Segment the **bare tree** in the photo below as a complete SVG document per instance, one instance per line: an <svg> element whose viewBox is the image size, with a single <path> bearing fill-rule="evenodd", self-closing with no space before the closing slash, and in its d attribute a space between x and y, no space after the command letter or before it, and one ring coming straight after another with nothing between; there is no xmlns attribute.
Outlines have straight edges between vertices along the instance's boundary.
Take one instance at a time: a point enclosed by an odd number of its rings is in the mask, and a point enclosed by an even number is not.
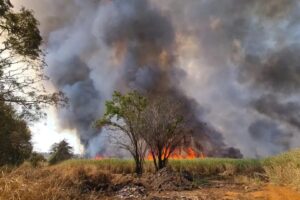
<svg viewBox="0 0 300 200"><path fill-rule="evenodd" d="M123 95L119 92L115 92L111 101L106 101L106 111L104 115L101 119L96 122L96 127L100 128L105 127L110 129L114 131L119 136L117 139L117 144L122 148L126 150L131 154L135 161L136 166L135 170L137 174L142 174L145 155L147 151L147 147L144 140L141 136L141 131L143 127L143 124L141 124L141 115L147 104L146 98L136 92L132 92L125 95ZM124 140L124 134L126 137Z"/></svg>
<svg viewBox="0 0 300 200"><path fill-rule="evenodd" d="M156 170L161 169L165 167L167 163L169 158L176 149L181 145L184 138L187 132L186 123L182 112L184 108L182 102L176 101L169 97L157 97L149 101L149 105L144 109L140 122L143 126L142 136L148 146L150 154L152 155L153 160Z"/></svg>

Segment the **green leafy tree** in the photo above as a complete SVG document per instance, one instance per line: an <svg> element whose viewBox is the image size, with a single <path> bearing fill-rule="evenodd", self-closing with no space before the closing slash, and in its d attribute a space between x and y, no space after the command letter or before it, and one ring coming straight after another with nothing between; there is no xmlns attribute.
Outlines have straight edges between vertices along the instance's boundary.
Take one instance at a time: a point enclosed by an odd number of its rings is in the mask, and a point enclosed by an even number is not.
<svg viewBox="0 0 300 200"><path fill-rule="evenodd" d="M101 119L96 122L96 127L100 128L105 127L112 131L110 132L115 134L116 139L116 143L122 148L126 150L131 154L134 159L136 165L135 170L137 174L142 174L144 161L147 148L143 138L141 138L141 129L142 127L140 121L141 115L147 104L146 98L137 92L131 92L127 94L123 95L116 91L113 95L112 100L106 102L106 110L104 115Z"/></svg>
<svg viewBox="0 0 300 200"><path fill-rule="evenodd" d="M9 0L0 0L0 82L0 101L14 105L21 117L27 120L36 120L45 115L42 109L49 105L59 105L67 100L61 92L53 93L48 93L45 89L42 83L48 79L44 74L43 69L45 65L43 53L40 48L42 41L38 27L38 22L31 11L24 8L17 12L12 9L12 5Z"/></svg>
<svg viewBox="0 0 300 200"><path fill-rule="evenodd" d="M0 101L0 159L0 166L8 164L11 165L18 165L22 163L22 162L30 157L32 149L32 146L30 142L31 138L31 134L29 129L25 121L18 116L14 110L11 105L6 105L5 103Z"/></svg>
<svg viewBox="0 0 300 200"><path fill-rule="evenodd" d="M60 141L62 142L56 143L54 144L51 149L50 155L51 155L49 160L49 164L53 165L66 160L73 158L74 154L73 153L73 148L64 140Z"/></svg>
<svg viewBox="0 0 300 200"><path fill-rule="evenodd" d="M0 165L7 164L19 164L29 157L32 149L30 142L31 134L26 123L30 120L36 120L46 115L42 109L50 105L56 105L63 104L67 100L61 92L54 93L50 93L45 90L42 83L48 79L44 74L43 69L45 65L44 56L40 47L42 40L38 27L38 22L34 17L32 12L23 8L19 11L12 10L12 3L8 0L0 0Z"/></svg>

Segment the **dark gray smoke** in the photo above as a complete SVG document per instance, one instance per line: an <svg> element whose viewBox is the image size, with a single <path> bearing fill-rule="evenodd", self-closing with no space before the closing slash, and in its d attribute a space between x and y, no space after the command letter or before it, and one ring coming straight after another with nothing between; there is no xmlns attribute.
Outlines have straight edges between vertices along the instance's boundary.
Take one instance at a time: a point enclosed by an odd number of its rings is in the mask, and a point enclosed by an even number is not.
<svg viewBox="0 0 300 200"><path fill-rule="evenodd" d="M299 44L293 44L290 46L286 46L282 48L276 50L270 54L263 57L249 55L245 58L245 65L242 70L241 77L243 77L243 80L250 82L256 87L260 87L263 89L277 93L286 93L284 94L298 93L300 90L300 59L299 54L300 48Z"/></svg>
<svg viewBox="0 0 300 200"><path fill-rule="evenodd" d="M298 111L295 104L299 104L299 71L300 67L297 55L299 47L300 26L295 23L299 17L299 2L293 0L287 1L281 0L259 1L234 0L220 1L215 0L205 1L175 1L169 0L162 4L162 8L171 17L177 33L182 33L184 42L191 40L191 44L186 47L184 45L179 55L179 66L189 75L181 79L181 86L188 96L192 97L207 110L205 119L213 124L223 134L226 144L237 147L247 156L264 156L277 153L281 151L299 146L299 143L294 141L299 139L299 130L295 129L299 119L297 115ZM274 101L281 104L264 104L258 109L257 104L270 93ZM269 126L263 126L257 121L270 121ZM295 111L289 114L287 110L294 106ZM262 137L253 137L253 135L262 135Z"/></svg>
<svg viewBox="0 0 300 200"><path fill-rule="evenodd" d="M75 129L86 149L92 155L100 152L106 154L112 152L104 133L97 133L91 127L91 123L103 113L105 100L110 98L114 90L126 91L134 89L154 95L168 95L181 100L187 105L186 112L194 129L197 146L212 155L240 155L238 149L247 157L258 157L274 154L300 145L299 123L300 91L300 63L297 55L300 49L299 1L295 0L225 0L163 0L71 0L67 2L59 0L32 0L28 2L23 0L25 6L33 8L41 23L41 29L45 39L48 65L47 72L56 87L64 91L70 97L70 108L59 112L62 128Z"/></svg>
<svg viewBox="0 0 300 200"><path fill-rule="evenodd" d="M261 113L281 122L283 122L298 129L299 132L300 130L300 107L299 102L278 102L278 98L274 97L276 96L268 95L270 96L264 96L258 100L254 103L255 108Z"/></svg>
<svg viewBox="0 0 300 200"><path fill-rule="evenodd" d="M257 151L264 151L265 148L264 145L268 145L268 152L264 153L268 153L270 152L273 154L277 154L283 151L286 151L291 148L290 145L290 140L293 136L292 134L288 132L284 132L276 123L272 122L269 120L258 120L249 126L249 132L251 136L260 146L259 145L256 151L257 154ZM265 141L268 141L273 144L277 145L277 147L273 145L266 144Z"/></svg>

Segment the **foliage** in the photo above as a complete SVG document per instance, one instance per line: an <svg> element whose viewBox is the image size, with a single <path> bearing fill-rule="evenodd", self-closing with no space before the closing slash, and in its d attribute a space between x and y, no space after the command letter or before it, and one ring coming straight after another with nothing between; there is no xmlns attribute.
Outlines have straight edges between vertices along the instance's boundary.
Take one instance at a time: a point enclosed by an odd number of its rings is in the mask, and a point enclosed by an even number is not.
<svg viewBox="0 0 300 200"><path fill-rule="evenodd" d="M29 161L33 167L37 167L39 164L39 163L43 162L47 162L46 161L45 157L41 154L36 152L33 152L30 157L29 160Z"/></svg>
<svg viewBox="0 0 300 200"><path fill-rule="evenodd" d="M152 155L156 170L166 167L168 159L171 155L182 142L183 139L188 133L183 115L184 106L179 102L167 97L158 97L152 98L144 96L135 91L124 95L118 92L115 92L111 101L107 101L106 106L106 111L102 119L99 120L96 124L97 127L109 127L118 134L117 143L123 148L129 151L136 161L137 169L137 173L143 166L144 158L147 150L149 150ZM120 133L124 134L128 137L126 139L120 138Z"/></svg>
<svg viewBox="0 0 300 200"><path fill-rule="evenodd" d="M38 27L38 22L34 17L32 12L23 8L18 12L14 11L9 0L0 0L0 34L1 38L0 43L0 101L3 102L12 104L16 107L21 117L27 120L36 120L45 115L42 109L48 105L57 105L66 102L66 99L61 92L51 94L46 91L42 83L49 79L43 74L43 69L45 65L42 52L40 48L42 41Z"/></svg>
<svg viewBox="0 0 300 200"><path fill-rule="evenodd" d="M135 161L136 165L136 173L141 174L143 169L144 158L147 150L146 145L144 141L141 136L142 125L141 122L141 115L147 104L146 98L139 94L139 93L135 91L124 95L118 92L114 93L111 101L106 101L106 111L102 119L98 120L96 123L96 127L100 128L102 127L106 127L118 134L117 139L117 144L122 148L130 152ZM125 137L121 138L125 135Z"/></svg>
<svg viewBox="0 0 300 200"><path fill-rule="evenodd" d="M74 155L73 154L73 148L64 140L60 141L62 142L56 143L52 146L50 154L51 156L49 160L49 164L52 164L50 165L56 164L65 160L71 159Z"/></svg>
<svg viewBox="0 0 300 200"><path fill-rule="evenodd" d="M42 40L38 27L38 22L34 17L32 12L23 8L17 12L12 9L12 5L9 0L0 0L0 92L0 165L9 164L17 165L21 163L30 156L32 149L30 142L31 134L27 126L26 121L31 120L36 120L46 115L42 109L49 105L57 105L66 102L64 95L60 92L51 94L46 91L42 84L47 78L43 73L43 68L45 65L40 47Z"/></svg>
<svg viewBox="0 0 300 200"><path fill-rule="evenodd" d="M27 126L26 122L19 117L11 106L7 105L3 102L0 101L0 159L0 166L8 164L11 165L17 165L21 164L24 160L28 159L30 155L32 150L32 146L30 142L31 138L31 133Z"/></svg>

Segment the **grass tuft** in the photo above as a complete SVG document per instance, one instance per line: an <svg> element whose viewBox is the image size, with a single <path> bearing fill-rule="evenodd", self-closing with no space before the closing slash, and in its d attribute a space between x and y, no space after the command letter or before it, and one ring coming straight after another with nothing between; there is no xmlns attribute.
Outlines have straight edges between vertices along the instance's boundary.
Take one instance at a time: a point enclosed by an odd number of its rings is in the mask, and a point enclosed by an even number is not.
<svg viewBox="0 0 300 200"><path fill-rule="evenodd" d="M276 184L281 185L287 185L292 186L300 190L300 149L299 149L281 154L277 156L271 157L264 160L264 168L267 176L269 177L270 181Z"/></svg>

